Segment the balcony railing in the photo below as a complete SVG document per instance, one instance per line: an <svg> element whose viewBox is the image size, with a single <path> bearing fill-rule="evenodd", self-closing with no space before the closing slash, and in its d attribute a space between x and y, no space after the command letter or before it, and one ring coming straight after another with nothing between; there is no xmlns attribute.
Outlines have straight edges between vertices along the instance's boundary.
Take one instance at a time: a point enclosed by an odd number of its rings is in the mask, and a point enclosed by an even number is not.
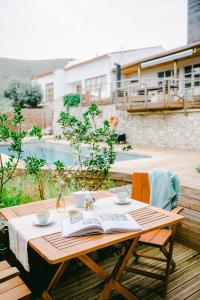
<svg viewBox="0 0 200 300"><path fill-rule="evenodd" d="M152 79L147 78L139 80L136 79L129 79L123 80L109 84L99 85L87 90L82 90L82 102L85 106L93 102L97 102L100 104L108 104L112 103L123 106L128 109L133 109L138 110L163 108L176 109L186 108L188 107L195 108L200 105L200 79L196 80L182 80L178 78L170 78L164 79L160 78Z"/></svg>

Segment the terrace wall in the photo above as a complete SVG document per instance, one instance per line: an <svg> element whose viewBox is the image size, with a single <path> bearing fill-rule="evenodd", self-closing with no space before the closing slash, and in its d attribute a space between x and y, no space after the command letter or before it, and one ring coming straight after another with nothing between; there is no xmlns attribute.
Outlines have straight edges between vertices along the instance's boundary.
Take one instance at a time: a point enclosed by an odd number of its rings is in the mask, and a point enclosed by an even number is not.
<svg viewBox="0 0 200 300"><path fill-rule="evenodd" d="M200 150L200 132L199 128L200 124L200 110L191 110L186 113L183 111L144 113L127 113L127 111L117 110L114 104L109 105L102 105L99 107L103 110L103 115L102 119L106 119L112 115L116 115L118 119L117 132L120 133L126 133L128 143L150 146L167 147L174 147L180 149ZM64 109L61 101L56 103L56 106L54 114L53 128L54 134L62 133L61 132L57 123L56 123L60 110ZM87 108L83 107L71 109L72 113L80 117L82 113Z"/></svg>
<svg viewBox="0 0 200 300"><path fill-rule="evenodd" d="M51 108L41 109L43 108L39 109L35 108L37 109L22 109L22 113L24 117L25 120L22 125L22 129L28 132L34 125L36 125L42 128L52 127L53 117L53 111ZM12 112L10 112L8 114L10 120L12 117Z"/></svg>

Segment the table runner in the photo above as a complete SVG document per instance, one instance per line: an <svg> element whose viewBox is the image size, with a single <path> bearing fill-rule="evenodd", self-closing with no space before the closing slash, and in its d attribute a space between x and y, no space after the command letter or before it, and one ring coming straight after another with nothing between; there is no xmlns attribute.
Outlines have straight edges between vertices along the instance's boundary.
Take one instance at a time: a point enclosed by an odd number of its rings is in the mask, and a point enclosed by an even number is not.
<svg viewBox="0 0 200 300"><path fill-rule="evenodd" d="M51 216L54 220L54 222L47 226L38 226L34 225L36 216L34 214L30 214L26 216L19 217L10 219L8 222L9 236L10 244L10 248L17 258L21 263L25 269L25 270L30 271L28 259L28 251L27 249L29 241L43 236L53 234L61 231L61 223L62 219L68 215L68 210L75 209L74 205L66 206L65 212L59 214L55 209L50 211L51 212ZM95 212L100 213L106 212L107 213L124 213L142 208L148 206L145 204L135 200L131 200L130 204L123 205L119 205L115 204L116 196L112 196L100 199L95 203L94 208Z"/></svg>

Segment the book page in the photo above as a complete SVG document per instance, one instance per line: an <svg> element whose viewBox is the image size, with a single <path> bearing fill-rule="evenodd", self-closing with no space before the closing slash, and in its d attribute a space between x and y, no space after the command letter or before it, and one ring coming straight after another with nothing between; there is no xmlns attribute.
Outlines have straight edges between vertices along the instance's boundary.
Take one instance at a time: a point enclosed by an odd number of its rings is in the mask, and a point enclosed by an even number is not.
<svg viewBox="0 0 200 300"><path fill-rule="evenodd" d="M118 232L134 231L138 231L142 229L142 228L132 216L128 214L108 214L104 213L99 215L102 225L103 228L105 233Z"/></svg>
<svg viewBox="0 0 200 300"><path fill-rule="evenodd" d="M75 216L71 216L62 220L62 232L63 236L78 236L97 233L101 233L104 231L103 230L100 219L99 219L98 215L93 212L90 211L86 212L81 212Z"/></svg>

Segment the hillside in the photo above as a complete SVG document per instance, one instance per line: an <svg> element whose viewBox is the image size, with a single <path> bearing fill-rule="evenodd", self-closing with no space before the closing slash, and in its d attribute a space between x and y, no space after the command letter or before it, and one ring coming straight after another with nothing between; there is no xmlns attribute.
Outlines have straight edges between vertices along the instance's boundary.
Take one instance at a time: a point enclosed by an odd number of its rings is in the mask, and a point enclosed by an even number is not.
<svg viewBox="0 0 200 300"><path fill-rule="evenodd" d="M0 58L0 109L2 108L6 109L6 105L9 109L10 105L10 101L6 99L3 98L3 92L6 87L12 80L19 79L29 79L30 77L31 76L39 73L46 72L62 68L71 60L67 58L66 58L46 60L22 60L6 58Z"/></svg>
<svg viewBox="0 0 200 300"><path fill-rule="evenodd" d="M71 59L65 58L60 59L44 60L21 60L5 58L0 58L0 88L1 90L5 88L5 87L11 80L16 79L23 78L27 79L28 78L32 75L43 72L46 72L64 67L68 62Z"/></svg>

